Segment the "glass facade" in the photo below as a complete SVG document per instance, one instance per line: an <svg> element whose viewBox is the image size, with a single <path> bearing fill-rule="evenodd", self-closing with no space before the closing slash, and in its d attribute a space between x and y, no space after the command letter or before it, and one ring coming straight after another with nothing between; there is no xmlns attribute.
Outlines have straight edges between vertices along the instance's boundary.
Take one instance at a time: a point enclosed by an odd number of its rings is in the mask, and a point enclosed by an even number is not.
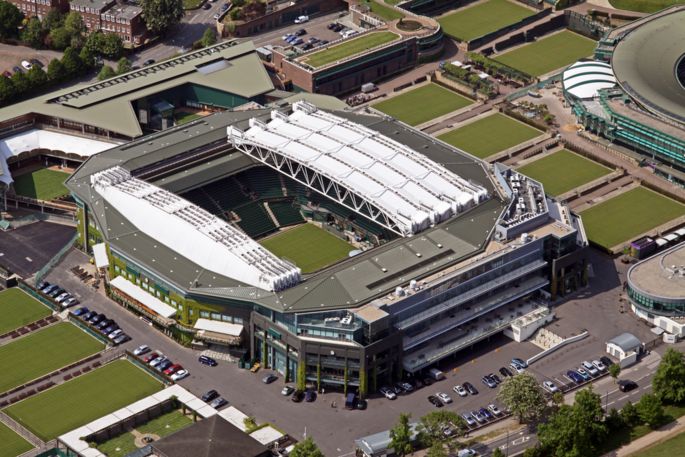
<svg viewBox="0 0 685 457"><path fill-rule="evenodd" d="M627 289L628 295L633 303L637 306L651 312L658 314L670 316L679 315L685 315L685 299L681 300L667 300L649 296L634 289L629 284Z"/></svg>

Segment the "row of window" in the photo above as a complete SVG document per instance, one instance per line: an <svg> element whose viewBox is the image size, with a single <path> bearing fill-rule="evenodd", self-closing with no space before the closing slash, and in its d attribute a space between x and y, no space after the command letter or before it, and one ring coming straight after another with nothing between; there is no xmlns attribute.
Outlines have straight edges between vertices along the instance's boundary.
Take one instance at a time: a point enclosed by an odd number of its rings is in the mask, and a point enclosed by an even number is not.
<svg viewBox="0 0 685 457"><path fill-rule="evenodd" d="M200 318L215 320L220 320L226 322L237 324L241 324L245 323L241 317L234 316L218 313L200 310L199 315Z"/></svg>
<svg viewBox="0 0 685 457"><path fill-rule="evenodd" d="M669 313L679 312L680 313L685 312L685 303L672 303L656 301L641 294L636 292L632 288L628 287L628 294L632 301L643 307L655 310L656 311L661 311Z"/></svg>

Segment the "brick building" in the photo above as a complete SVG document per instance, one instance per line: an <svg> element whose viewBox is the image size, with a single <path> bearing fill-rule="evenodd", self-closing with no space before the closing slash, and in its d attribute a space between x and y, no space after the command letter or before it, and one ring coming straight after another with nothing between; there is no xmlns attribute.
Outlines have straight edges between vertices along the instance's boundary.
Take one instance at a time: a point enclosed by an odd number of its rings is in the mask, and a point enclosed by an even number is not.
<svg viewBox="0 0 685 457"><path fill-rule="evenodd" d="M125 42L129 42L135 44L141 43L147 30L142 17L142 8L136 5L119 2L115 0L72 0L70 4L70 9L81 14L83 18L88 32L100 30L107 33L115 33Z"/></svg>
<svg viewBox="0 0 685 457"><path fill-rule="evenodd" d="M52 8L65 12L69 10L69 0L8 0L19 8L22 13L27 17L37 17L42 20Z"/></svg>
<svg viewBox="0 0 685 457"><path fill-rule="evenodd" d="M102 29L101 28L101 14L110 8L115 4L115 0L72 0L70 3L70 10L80 13L82 17L88 33Z"/></svg>

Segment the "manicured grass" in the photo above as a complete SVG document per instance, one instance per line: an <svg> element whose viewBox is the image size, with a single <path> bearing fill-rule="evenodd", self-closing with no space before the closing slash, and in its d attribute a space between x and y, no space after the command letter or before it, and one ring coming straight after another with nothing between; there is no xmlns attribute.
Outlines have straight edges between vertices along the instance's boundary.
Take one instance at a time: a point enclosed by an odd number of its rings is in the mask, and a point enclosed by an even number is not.
<svg viewBox="0 0 685 457"><path fill-rule="evenodd" d="M188 426L193 423L192 419L183 415L181 411L175 410L156 418L143 425L136 427L137 431L143 434L152 434L161 437L167 436ZM133 434L128 431L122 434L98 445L96 448L109 457L123 457L137 449L134 443L135 438Z"/></svg>
<svg viewBox="0 0 685 457"><path fill-rule="evenodd" d="M447 35L465 41L469 41L517 22L536 13L531 10L508 0L488 0L483 3L459 9L453 13L440 17L438 21Z"/></svg>
<svg viewBox="0 0 685 457"><path fill-rule="evenodd" d="M494 57L495 60L533 76L539 76L568 65L575 62L581 58L591 56L597 43L590 39L570 31L565 30L555 34Z"/></svg>
<svg viewBox="0 0 685 457"><path fill-rule="evenodd" d="M51 311L48 307L40 303L22 290L18 288L11 288L0 292L0 335L50 315Z"/></svg>
<svg viewBox="0 0 685 457"><path fill-rule="evenodd" d="M46 169L42 169L29 173L23 174L14 178L14 186L15 192L19 195L25 196L42 200L51 200L69 194L68 190L64 185L64 181L69 177L69 173Z"/></svg>
<svg viewBox="0 0 685 457"><path fill-rule="evenodd" d="M302 61L313 67L319 67L329 63L334 62L370 49L395 40L399 38L397 34L386 31L380 31L367 34L360 37L347 40L337 45L332 46L327 49L310 54Z"/></svg>
<svg viewBox="0 0 685 457"><path fill-rule="evenodd" d="M672 457L681 454L685 448L685 431L666 441L654 446L641 451L640 452L640 457Z"/></svg>
<svg viewBox="0 0 685 457"><path fill-rule="evenodd" d="M0 457L14 457L22 454L32 449L33 447L30 443L10 429L2 423L0 423Z"/></svg>
<svg viewBox="0 0 685 457"><path fill-rule="evenodd" d="M203 0L183 0L183 8L186 10L196 9L200 7L203 2L201 1Z"/></svg>
<svg viewBox="0 0 685 457"><path fill-rule="evenodd" d="M519 172L542 183L547 194L555 196L565 193L579 186L611 173L610 169L593 161L567 150L562 150L532 162L518 169Z"/></svg>
<svg viewBox="0 0 685 457"><path fill-rule="evenodd" d="M393 8L383 5L373 0L368 1L364 1L363 4L369 6L372 13L374 13L378 16L386 21L391 21L405 17L402 13ZM397 1L386 1L384 2L393 5L399 2Z"/></svg>
<svg viewBox="0 0 685 457"><path fill-rule="evenodd" d="M584 225L589 239L598 245L609 248L631 240L640 234L685 214L685 205L663 196L643 187L638 187L585 210L581 214Z"/></svg>
<svg viewBox="0 0 685 457"><path fill-rule="evenodd" d="M3 392L96 353L105 348L103 344L74 325L69 323L58 323L6 344L0 347L0 374L0 392Z"/></svg>
<svg viewBox="0 0 685 457"><path fill-rule="evenodd" d="M8 407L4 411L43 440L47 441L152 394L162 389L162 384L130 362L123 360L117 360L91 372Z"/></svg>
<svg viewBox="0 0 685 457"><path fill-rule="evenodd" d="M610 4L615 8L619 9L649 13L655 12L675 4L681 4L685 3L685 0L609 0Z"/></svg>
<svg viewBox="0 0 685 457"><path fill-rule="evenodd" d="M174 114L176 125L181 125L199 119L203 117L202 115L196 113L186 112L179 112Z"/></svg>
<svg viewBox="0 0 685 457"><path fill-rule="evenodd" d="M305 273L313 272L347 257L349 252L354 249L353 246L326 231L311 224L305 224L294 228L260 241L263 246L277 256L285 258L295 263Z"/></svg>
<svg viewBox="0 0 685 457"><path fill-rule="evenodd" d="M431 83L409 91L373 105L373 107L385 113L410 125L414 126L470 105L473 101L439 85Z"/></svg>
<svg viewBox="0 0 685 457"><path fill-rule="evenodd" d="M541 131L500 113L495 113L441 135L437 138L480 158L484 158L544 134Z"/></svg>

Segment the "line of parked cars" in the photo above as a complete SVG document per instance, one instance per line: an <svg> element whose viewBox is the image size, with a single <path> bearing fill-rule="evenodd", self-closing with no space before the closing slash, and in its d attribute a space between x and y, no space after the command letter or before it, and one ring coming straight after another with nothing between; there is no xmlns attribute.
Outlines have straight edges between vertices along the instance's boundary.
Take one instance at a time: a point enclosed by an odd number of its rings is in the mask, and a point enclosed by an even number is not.
<svg viewBox="0 0 685 457"><path fill-rule="evenodd" d="M469 427L476 427L498 418L504 414L504 412L494 404L490 404L484 407L468 412L462 413L461 416Z"/></svg>
<svg viewBox="0 0 685 457"><path fill-rule="evenodd" d="M33 59L22 60L20 64L13 67L11 72L7 70L3 71L2 75L7 78L11 78L13 73L23 73L25 69L27 71L35 66L40 68L44 68L44 64L39 60L35 58L31 58Z"/></svg>
<svg viewBox="0 0 685 457"><path fill-rule="evenodd" d="M79 304L79 300L74 297L58 285L56 284L51 284L44 281L39 283L37 287L38 290L48 297L52 299L57 303L63 308L68 308Z"/></svg>
<svg viewBox="0 0 685 457"><path fill-rule="evenodd" d="M349 28L337 22L332 23L328 24L327 28L335 32L340 34L342 38L348 38L358 33L357 31Z"/></svg>
<svg viewBox="0 0 685 457"><path fill-rule="evenodd" d="M614 362L606 356L603 356L597 359L591 361L583 361L578 368L568 370L566 373L566 377L576 383L579 384L583 383L592 379L607 371L609 366L613 365Z"/></svg>
<svg viewBox="0 0 685 457"><path fill-rule="evenodd" d="M202 395L201 400L209 404L212 408L218 409L228 404L228 401L224 398L220 396L218 392L214 388Z"/></svg>
<svg viewBox="0 0 685 457"><path fill-rule="evenodd" d="M131 337L126 334L123 331L113 319L109 319L104 313L99 313L96 311L92 311L84 306L72 311L72 315L79 318L82 321L88 324L94 329L111 340L114 345L119 345L131 340Z"/></svg>
<svg viewBox="0 0 685 457"><path fill-rule="evenodd" d="M153 351L146 345L141 345L133 351L133 354L141 359L146 364L158 372L167 376L174 381L179 381L189 376L189 372L179 364L175 363L165 356L163 355L161 351Z"/></svg>

